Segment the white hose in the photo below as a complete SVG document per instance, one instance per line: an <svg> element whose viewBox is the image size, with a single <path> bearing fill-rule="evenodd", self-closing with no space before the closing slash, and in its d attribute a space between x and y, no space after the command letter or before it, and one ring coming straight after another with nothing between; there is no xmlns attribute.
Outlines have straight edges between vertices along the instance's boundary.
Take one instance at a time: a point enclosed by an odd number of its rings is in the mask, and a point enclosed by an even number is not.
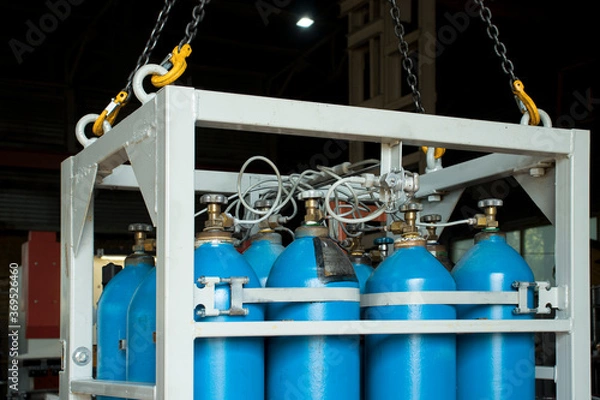
<svg viewBox="0 0 600 400"><path fill-rule="evenodd" d="M443 223L429 223L415 222L416 226L427 227L447 227L465 224L469 225L473 225L477 222L475 218L469 218L467 219L461 220Z"/></svg>
<svg viewBox="0 0 600 400"><path fill-rule="evenodd" d="M382 207L368 215L364 217L360 218L345 218L338 215L332 210L329 200L332 196L337 187L344 184L347 188L349 183L364 183L364 178L360 177L348 177L339 180L332 184L327 193L325 197L325 207L328 214L334 219L339 222L343 223L347 223L356 224L368 222L380 216L385 212L385 207Z"/></svg>
<svg viewBox="0 0 600 400"><path fill-rule="evenodd" d="M262 217L256 220L242 220L236 219L235 222L239 224L256 224L269 218L277 208L280 202L283 189L283 185L282 178L278 169L274 163L266 157L260 156L253 156L244 163L238 175L237 188L238 196L239 200L246 209L258 215L262 215ZM255 160L260 160L266 162L273 170L277 177L278 187L276 197L271 208L267 211L262 211L254 209L247 203L243 197L241 189L242 176L248 165Z"/></svg>

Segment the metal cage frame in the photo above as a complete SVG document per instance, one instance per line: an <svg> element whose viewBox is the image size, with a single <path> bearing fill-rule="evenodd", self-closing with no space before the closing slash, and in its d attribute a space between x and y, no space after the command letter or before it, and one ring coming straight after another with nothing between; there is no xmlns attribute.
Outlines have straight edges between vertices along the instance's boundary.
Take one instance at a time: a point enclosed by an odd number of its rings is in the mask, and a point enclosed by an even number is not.
<svg viewBox="0 0 600 400"><path fill-rule="evenodd" d="M561 129L436 116L206 91L168 85L98 140L62 163L61 276L61 335L63 367L60 376L60 399L65 400L89 400L91 393L141 399L193 399L193 342L196 337L398 333L556 332L556 366L536 368L537 379L555 379L559 400L590 399L589 242L589 131ZM556 311L556 318L525 321L402 321L240 322L233 331L231 323L197 323L193 318L194 191L235 192L237 174L213 171L195 171L195 126L255 132L374 142L381 143L381 171L385 172L402 165L402 144L477 151L490 154L422 176L418 197L423 198L426 211L449 216L464 188L474 184L513 175L553 224L556 231L556 284L564 289L563 309ZM93 284L93 192L103 188L130 190L139 188L157 232L157 381L155 385L93 380L91 359L94 323ZM548 172L542 176L531 176L530 169L542 165ZM246 183L256 182L262 176L245 174ZM428 197L443 193L442 202L428 202Z"/></svg>

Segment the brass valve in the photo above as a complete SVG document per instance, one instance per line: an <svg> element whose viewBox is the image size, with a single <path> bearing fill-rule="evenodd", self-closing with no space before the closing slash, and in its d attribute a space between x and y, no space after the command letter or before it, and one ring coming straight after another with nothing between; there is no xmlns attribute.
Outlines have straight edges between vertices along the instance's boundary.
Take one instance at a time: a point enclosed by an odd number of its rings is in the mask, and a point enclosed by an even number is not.
<svg viewBox="0 0 600 400"><path fill-rule="evenodd" d="M267 233L274 232L275 228L280 226L279 221L279 215L271 215L270 217L258 223L258 227L260 232ZM273 200L267 199L262 199L256 201L254 205L255 209L266 213L272 208L274 203Z"/></svg>
<svg viewBox="0 0 600 400"><path fill-rule="evenodd" d="M418 227L416 225L417 213L423 209L422 205L418 203L407 203L401 206L400 211L404 213L404 220L405 224L402 228L401 232L403 237L418 237L419 235Z"/></svg>
<svg viewBox="0 0 600 400"><path fill-rule="evenodd" d="M421 223L433 224L438 223L442 221L442 219L441 215L437 214L428 214L430 215L425 215L420 218ZM435 241L439 238L438 237L435 226L426 226L426 229L428 233L427 239L430 241Z"/></svg>
<svg viewBox="0 0 600 400"><path fill-rule="evenodd" d="M300 193L298 197L299 200L303 200L305 202L306 214L304 220L305 223L316 223L321 222L324 218L323 212L320 207L320 200L324 198L324 195L322 191L311 190L307 190Z"/></svg>
<svg viewBox="0 0 600 400"><path fill-rule="evenodd" d="M485 228L498 228L498 222L496 219L497 212L497 208L503 206L503 201L499 199L490 198L492 199L485 199L478 202L478 207L484 211L484 214L475 214L476 222L475 227L482 229Z"/></svg>
<svg viewBox="0 0 600 400"><path fill-rule="evenodd" d="M147 238L147 234L153 231L152 225L140 223L129 224L128 230L134 233L134 244L132 247L133 251L144 251Z"/></svg>
<svg viewBox="0 0 600 400"><path fill-rule="evenodd" d="M205 194L200 199L201 204L207 204L207 212L208 218L205 224L204 231L213 230L224 230L224 228L233 226L233 220L226 214L222 212L222 205L226 205L228 201L224 195L218 194Z"/></svg>
<svg viewBox="0 0 600 400"><path fill-rule="evenodd" d="M350 238L350 246L348 250L351 256L360 256L364 255L365 250L364 247L361 242L361 236L354 237Z"/></svg>

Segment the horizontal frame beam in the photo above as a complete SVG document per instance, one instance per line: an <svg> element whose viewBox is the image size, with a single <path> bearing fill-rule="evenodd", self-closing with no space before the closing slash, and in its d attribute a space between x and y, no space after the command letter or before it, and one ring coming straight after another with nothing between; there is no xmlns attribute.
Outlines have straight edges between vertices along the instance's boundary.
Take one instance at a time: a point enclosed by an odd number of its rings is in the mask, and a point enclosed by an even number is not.
<svg viewBox="0 0 600 400"><path fill-rule="evenodd" d="M71 382L71 391L74 393L91 395L91 394L126 398L144 400L155 400L155 385L146 383L137 383L117 381L102 381L91 379L86 379L84 380L75 380Z"/></svg>
<svg viewBox="0 0 600 400"><path fill-rule="evenodd" d="M457 148L482 152L516 153L531 155L569 155L572 150L572 130L446 117L404 112L273 98L196 90L196 104L197 126L255 132L384 143L402 140L405 145Z"/></svg>
<svg viewBox="0 0 600 400"><path fill-rule="evenodd" d="M204 338L213 337L299 336L322 335L356 335L379 334L435 334L446 333L541 332L561 332L565 333L571 330L572 324L570 320L420 320L416 321L394 320L375 320L371 321L357 320L355 321L275 321L253 322L213 322L207 323L199 322L195 323L195 336Z"/></svg>

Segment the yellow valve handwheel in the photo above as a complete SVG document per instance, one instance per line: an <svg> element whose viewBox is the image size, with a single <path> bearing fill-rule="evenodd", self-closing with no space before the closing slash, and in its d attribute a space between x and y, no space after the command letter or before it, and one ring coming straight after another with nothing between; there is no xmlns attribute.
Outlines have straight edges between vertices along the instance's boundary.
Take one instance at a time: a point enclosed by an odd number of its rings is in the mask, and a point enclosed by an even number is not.
<svg viewBox="0 0 600 400"><path fill-rule="evenodd" d="M435 148L434 157L436 159L438 159L442 157L445 153L446 149L444 148ZM428 149L428 147L426 146L422 146L421 148L424 153L427 153Z"/></svg>
<svg viewBox="0 0 600 400"><path fill-rule="evenodd" d="M167 74L163 75L156 75L152 76L151 81L154 86L160 88L175 82L183 73L187 69L187 64L185 59L191 54L192 50L190 44L186 44L180 48L177 46L173 49L172 55L169 61L172 63L172 67Z"/></svg>
<svg viewBox="0 0 600 400"><path fill-rule="evenodd" d="M533 125L535 126L539 125L541 121L539 112L537 107L532 99L528 96L524 90L524 84L519 80L515 80L513 83L513 92L517 99L522 103L525 108L523 111L523 113L527 112L530 117L529 121L529 125Z"/></svg>

